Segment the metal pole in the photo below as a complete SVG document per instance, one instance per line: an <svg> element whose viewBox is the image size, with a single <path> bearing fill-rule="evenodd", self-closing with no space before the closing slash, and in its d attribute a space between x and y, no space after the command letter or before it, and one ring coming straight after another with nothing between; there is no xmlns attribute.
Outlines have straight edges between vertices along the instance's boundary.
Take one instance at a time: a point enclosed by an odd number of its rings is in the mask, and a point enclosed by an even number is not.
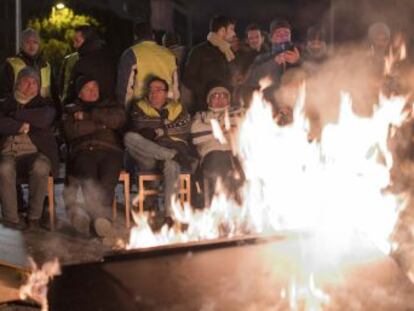
<svg viewBox="0 0 414 311"><path fill-rule="evenodd" d="M21 24L21 0L15 0L15 31L16 49L16 53L18 53L20 49L20 42Z"/></svg>
<svg viewBox="0 0 414 311"><path fill-rule="evenodd" d="M335 32L335 6L336 0L331 0L330 15L330 44L331 52L335 51L334 50Z"/></svg>

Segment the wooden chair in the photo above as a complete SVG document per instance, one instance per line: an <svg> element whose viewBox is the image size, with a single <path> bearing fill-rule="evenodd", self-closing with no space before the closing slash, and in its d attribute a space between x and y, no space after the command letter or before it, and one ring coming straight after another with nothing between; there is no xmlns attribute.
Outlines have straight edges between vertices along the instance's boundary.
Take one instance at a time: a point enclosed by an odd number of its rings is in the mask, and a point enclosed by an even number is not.
<svg viewBox="0 0 414 311"><path fill-rule="evenodd" d="M125 210L125 224L126 228L130 228L130 178L129 174L125 171L121 171L119 177L119 182L123 183L124 188ZM112 216L113 220L116 220L117 216L117 214L116 193L113 201L112 212Z"/></svg>
<svg viewBox="0 0 414 311"><path fill-rule="evenodd" d="M152 172L142 172L138 174L138 206L140 214L142 215L144 211L144 201L147 196L156 195L159 193L159 189L153 189L147 188L146 182L158 181L163 179L162 175ZM179 177L179 192L178 192L181 204L184 204L184 202L188 202L191 206L191 174L186 172L182 172Z"/></svg>

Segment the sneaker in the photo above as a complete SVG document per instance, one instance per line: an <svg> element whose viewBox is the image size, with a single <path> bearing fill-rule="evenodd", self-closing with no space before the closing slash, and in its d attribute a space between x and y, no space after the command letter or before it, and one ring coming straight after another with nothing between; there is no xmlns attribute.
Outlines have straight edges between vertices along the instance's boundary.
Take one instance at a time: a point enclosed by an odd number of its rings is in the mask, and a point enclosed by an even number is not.
<svg viewBox="0 0 414 311"><path fill-rule="evenodd" d="M102 218L97 218L94 222L94 228L96 233L98 237L103 238L113 236L113 227L111 222L105 218L104 218L100 217Z"/></svg>
<svg viewBox="0 0 414 311"><path fill-rule="evenodd" d="M77 232L87 237L91 236L90 235L90 218L87 213L83 212L77 212L73 214L71 218L71 223Z"/></svg>

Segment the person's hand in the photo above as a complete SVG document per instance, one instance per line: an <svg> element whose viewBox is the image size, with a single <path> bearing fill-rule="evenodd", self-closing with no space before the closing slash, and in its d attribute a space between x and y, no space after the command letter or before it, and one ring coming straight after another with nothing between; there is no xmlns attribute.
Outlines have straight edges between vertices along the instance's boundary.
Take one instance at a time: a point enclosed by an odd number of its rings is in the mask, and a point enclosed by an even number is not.
<svg viewBox="0 0 414 311"><path fill-rule="evenodd" d="M165 135L165 131L164 128L156 128L155 131L155 139L157 139Z"/></svg>
<svg viewBox="0 0 414 311"><path fill-rule="evenodd" d="M293 51L291 51L289 50L281 54L284 54L284 59L287 63L292 64L294 64L298 62L300 58L300 54L298 49L295 46Z"/></svg>
<svg viewBox="0 0 414 311"><path fill-rule="evenodd" d="M280 53L276 55L274 59L277 65L282 65L286 62L284 54L286 53Z"/></svg>
<svg viewBox="0 0 414 311"><path fill-rule="evenodd" d="M84 112L82 111L78 111L74 113L73 116L75 120L79 121L84 120Z"/></svg>
<svg viewBox="0 0 414 311"><path fill-rule="evenodd" d="M20 128L19 131L19 133L22 133L27 134L30 130L30 124L25 122L24 122Z"/></svg>

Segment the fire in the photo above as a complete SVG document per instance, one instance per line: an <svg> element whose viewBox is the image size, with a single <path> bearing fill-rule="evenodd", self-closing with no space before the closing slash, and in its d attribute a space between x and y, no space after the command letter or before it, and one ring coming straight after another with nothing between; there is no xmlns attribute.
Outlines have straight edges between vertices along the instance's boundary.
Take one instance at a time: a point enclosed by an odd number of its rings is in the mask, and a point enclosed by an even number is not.
<svg viewBox="0 0 414 311"><path fill-rule="evenodd" d="M309 240L313 249L332 261L340 263L341 255L352 250L354 236L362 237L388 255L391 247L388 240L397 220L399 209L404 202L397 197L385 191L390 182L389 170L392 165L392 157L387 148L390 126L398 127L404 118L401 112L406 102L404 97L387 98L379 95L379 102L371 118L356 116L352 110L352 99L348 93L341 93L340 113L339 122L325 126L319 142L308 143L308 123L303 113L305 90L303 85L294 113L294 122L284 127L278 126L273 118L270 105L263 100L260 93L255 94L251 106L245 115L237 136L237 153L241 160L246 177L241 206L229 199L221 189L219 183L210 208L196 211L189 206L183 206L173 200L175 219L186 226L186 230L163 227L160 232L152 232L145 218L134 214L137 226L132 230L128 248L136 248L250 234L264 234L285 231L309 232L315 237ZM308 269L306 281L299 284L292 281L289 289L284 292L292 310L296 310L298 301L304 302L308 310L322 310L322 305L329 303L329 296L317 288L313 272ZM225 138L217 122L215 133L219 139Z"/></svg>
<svg viewBox="0 0 414 311"><path fill-rule="evenodd" d="M395 52L392 46L389 50L389 54L385 57L384 70L384 75L387 76L392 74L392 70L395 63L401 61L405 60L407 56L407 50L406 43L402 39L400 43L399 41L396 47L395 48Z"/></svg>
<svg viewBox="0 0 414 311"><path fill-rule="evenodd" d="M31 257L29 260L32 271L28 277L27 282L21 286L20 291L20 299L32 299L41 305L41 311L47 311L48 309L47 292L48 288L47 286L50 280L55 276L60 274L60 267L59 263L57 259L44 263L40 269Z"/></svg>

